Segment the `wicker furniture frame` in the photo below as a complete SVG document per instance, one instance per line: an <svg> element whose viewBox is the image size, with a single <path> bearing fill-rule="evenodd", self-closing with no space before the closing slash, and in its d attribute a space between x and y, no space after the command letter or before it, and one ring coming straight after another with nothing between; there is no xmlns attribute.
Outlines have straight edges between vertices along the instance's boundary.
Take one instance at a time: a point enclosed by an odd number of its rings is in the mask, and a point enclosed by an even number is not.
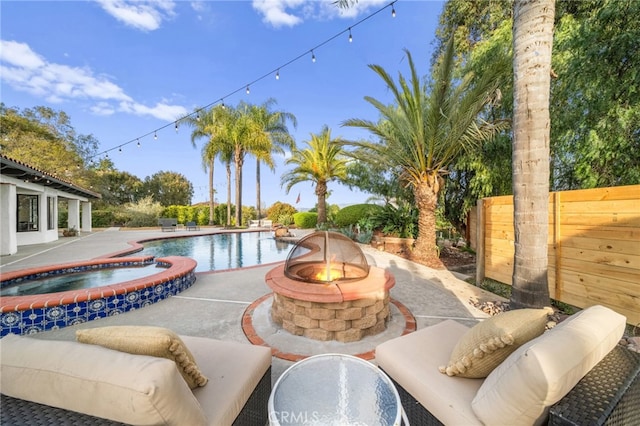
<svg viewBox="0 0 640 426"><path fill-rule="evenodd" d="M601 361L561 400L550 408L548 424L554 426L620 425L640 425L640 366L640 354L629 350L621 346L617 346ZM390 376L398 390L405 412L410 423L415 425L434 426L443 424L435 417L398 383Z"/></svg>
<svg viewBox="0 0 640 426"><path fill-rule="evenodd" d="M49 406L7 396L0 395L0 424L4 426L24 426L28 425L47 426L53 425L60 426L119 426L124 424L109 420ZM268 415L267 405L271 390L271 368L270 366L261 379L232 425L267 425Z"/></svg>

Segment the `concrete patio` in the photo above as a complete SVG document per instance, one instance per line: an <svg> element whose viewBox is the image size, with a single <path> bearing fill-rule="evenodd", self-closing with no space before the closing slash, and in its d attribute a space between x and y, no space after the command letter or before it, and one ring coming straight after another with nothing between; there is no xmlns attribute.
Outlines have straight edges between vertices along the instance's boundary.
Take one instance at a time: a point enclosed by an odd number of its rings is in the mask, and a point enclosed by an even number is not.
<svg viewBox="0 0 640 426"><path fill-rule="evenodd" d="M401 335L405 327L405 317L394 305L387 331L354 343L322 342L291 335L277 327L270 319L269 311L271 290L264 282L265 275L274 264L236 270L199 273L193 286L180 294L150 306L123 314L57 330L38 333L34 337L45 339L75 340L76 329L116 325L152 325L170 328L179 334L214 338L250 344L242 328L243 315L251 304L264 296L264 302L258 304L251 315L256 333L270 346L280 351L304 356L330 352L356 354L371 351L381 342ZM469 298L474 297L481 301L497 300L496 296L464 282L464 276L445 270L434 270L396 256L376 250L368 246L361 246L370 264L389 270L396 277L396 285L391 290L391 298L406 308L415 319L418 330L446 319L454 319L470 326L488 315L469 304ZM175 236L156 230L120 230L113 228L75 237L61 239L52 243L20 247L17 254L0 257L0 274L26 268L101 257L130 248L130 242L154 238ZM273 357L272 384L293 363L289 360ZM220 229L203 227L200 231L176 231L177 235L191 236L219 232Z"/></svg>

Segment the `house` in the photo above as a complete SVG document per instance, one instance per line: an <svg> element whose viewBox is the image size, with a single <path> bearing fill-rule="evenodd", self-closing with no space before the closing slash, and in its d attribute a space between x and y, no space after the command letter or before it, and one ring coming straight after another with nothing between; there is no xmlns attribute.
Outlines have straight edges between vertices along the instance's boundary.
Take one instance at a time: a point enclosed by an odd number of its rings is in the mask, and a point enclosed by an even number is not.
<svg viewBox="0 0 640 426"><path fill-rule="evenodd" d="M101 198L101 195L73 184L56 176L32 167L24 163L0 154L0 255L16 254L18 246L45 243L59 239L58 222L58 201L66 202L68 207L68 228L90 233L92 220L91 211L91 200Z"/></svg>

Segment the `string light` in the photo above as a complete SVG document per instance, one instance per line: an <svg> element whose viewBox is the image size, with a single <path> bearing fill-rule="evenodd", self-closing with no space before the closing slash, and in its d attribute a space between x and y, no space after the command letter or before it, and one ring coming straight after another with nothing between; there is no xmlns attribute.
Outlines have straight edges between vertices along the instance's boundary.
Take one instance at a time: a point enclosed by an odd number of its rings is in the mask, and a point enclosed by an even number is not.
<svg viewBox="0 0 640 426"><path fill-rule="evenodd" d="M321 43L317 45L285 63L273 70L250 82L244 87L247 95L250 95L250 85L254 84L264 79L269 76L273 75L274 71L276 80L280 78L280 69L289 65L301 59L310 52L313 64L316 62L315 49L322 47L332 41L346 32L350 33L348 39L350 43L353 42L352 29L377 15L391 5L391 14L394 19L396 17L395 4L398 0L394 0L365 17L346 29L325 40ZM200 118L199 112L221 101L221 107L225 109L224 97L216 101L211 103L179 119L182 120L194 116L197 122ZM119 151L122 152L122 147L135 142L139 148L141 145L138 138L148 136L151 132L117 146ZM94 157L105 155L105 159L109 159L109 152L115 149L115 147L97 153ZM158 139L157 132L170 126L171 122L154 130L153 133L154 140ZM224 96L226 97L231 96L242 90L243 86L240 87ZM174 121L175 131L178 132L178 120Z"/></svg>

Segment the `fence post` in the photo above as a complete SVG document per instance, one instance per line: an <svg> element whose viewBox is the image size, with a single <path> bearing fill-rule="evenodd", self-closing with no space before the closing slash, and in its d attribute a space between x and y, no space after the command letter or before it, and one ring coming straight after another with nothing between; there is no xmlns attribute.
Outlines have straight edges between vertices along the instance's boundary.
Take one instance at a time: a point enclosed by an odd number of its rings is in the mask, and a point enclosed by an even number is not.
<svg viewBox="0 0 640 426"><path fill-rule="evenodd" d="M476 286L480 286L485 278L485 216L483 199L479 199L477 203L476 226Z"/></svg>
<svg viewBox="0 0 640 426"><path fill-rule="evenodd" d="M562 249L561 234L561 209L560 205L561 197L560 192L554 192L553 200L554 206L554 231L553 235L554 237L555 259L555 274L554 299L561 300L563 290L562 275L561 253Z"/></svg>

